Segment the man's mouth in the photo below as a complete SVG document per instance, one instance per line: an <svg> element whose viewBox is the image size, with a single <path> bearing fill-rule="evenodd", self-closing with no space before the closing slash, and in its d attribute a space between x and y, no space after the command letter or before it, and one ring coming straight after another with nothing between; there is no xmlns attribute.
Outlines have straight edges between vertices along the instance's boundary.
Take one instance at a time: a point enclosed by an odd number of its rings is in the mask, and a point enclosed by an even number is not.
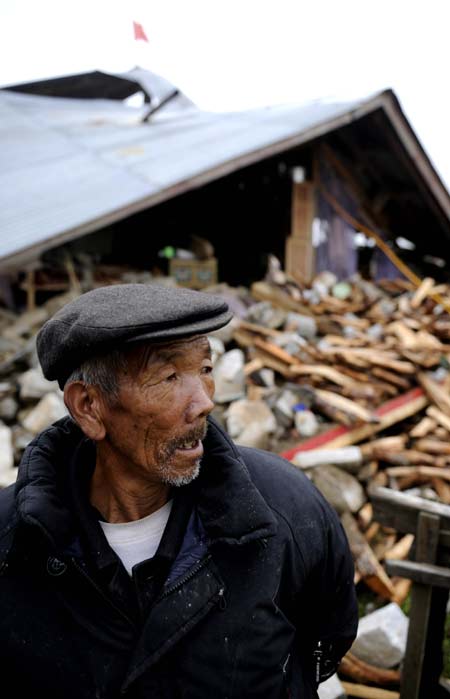
<svg viewBox="0 0 450 699"><path fill-rule="evenodd" d="M183 443L181 443L178 447L178 449L183 450L190 450L195 449L199 446L200 442L198 439L194 441L187 441Z"/></svg>

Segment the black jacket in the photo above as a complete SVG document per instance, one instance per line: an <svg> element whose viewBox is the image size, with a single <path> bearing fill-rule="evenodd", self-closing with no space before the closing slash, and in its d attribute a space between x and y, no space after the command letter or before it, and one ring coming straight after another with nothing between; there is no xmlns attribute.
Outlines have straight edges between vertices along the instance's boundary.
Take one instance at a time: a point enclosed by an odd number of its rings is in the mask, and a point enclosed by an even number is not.
<svg viewBox="0 0 450 699"><path fill-rule="evenodd" d="M208 699L289 698L308 699L316 696L316 673L330 675L356 634L357 612L353 582L353 566L344 534L333 510L304 475L283 459L262 451L236 447L214 421L210 421L201 474L190 490L196 504L181 547L164 587L140 623L108 594L96 565L79 534L67 473L72 462L80 470L85 467L87 441L70 418L65 418L39 435L26 449L15 485L0 492L0 675L3 687L13 687L12 697L44 696L48 699L183 698Z"/></svg>

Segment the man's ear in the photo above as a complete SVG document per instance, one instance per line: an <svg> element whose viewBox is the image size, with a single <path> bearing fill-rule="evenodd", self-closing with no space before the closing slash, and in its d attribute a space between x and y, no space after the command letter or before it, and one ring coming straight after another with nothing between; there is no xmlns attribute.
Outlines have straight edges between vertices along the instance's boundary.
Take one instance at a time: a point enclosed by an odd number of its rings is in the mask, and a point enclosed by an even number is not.
<svg viewBox="0 0 450 699"><path fill-rule="evenodd" d="M64 401L72 417L77 423L86 436L95 441L101 441L105 436L106 432L103 420L102 401L98 391L95 387L87 385L80 381L75 381L68 384L64 389Z"/></svg>

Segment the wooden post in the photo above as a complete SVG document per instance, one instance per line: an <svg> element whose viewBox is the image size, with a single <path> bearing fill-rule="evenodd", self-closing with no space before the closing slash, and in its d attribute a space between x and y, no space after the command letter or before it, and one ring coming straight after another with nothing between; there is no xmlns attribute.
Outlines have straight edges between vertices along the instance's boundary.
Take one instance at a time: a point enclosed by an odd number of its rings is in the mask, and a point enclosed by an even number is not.
<svg viewBox="0 0 450 699"><path fill-rule="evenodd" d="M411 608L406 652L402 672L400 699L417 699L434 696L438 685L442 664L442 643L448 590L438 588L428 585L413 583L411 595ZM422 511L418 518L415 561L434 564L436 561L439 539L440 519L438 515Z"/></svg>
<svg viewBox="0 0 450 699"><path fill-rule="evenodd" d="M292 186L291 235L286 239L285 267L288 274L301 283L309 283L313 277L315 269L314 250L312 243L312 229L315 212L315 186L313 182L298 182L294 179Z"/></svg>
<svg viewBox="0 0 450 699"><path fill-rule="evenodd" d="M36 306L36 296L35 273L35 269L34 268L26 270L26 281L25 285L27 294L27 311L33 311Z"/></svg>

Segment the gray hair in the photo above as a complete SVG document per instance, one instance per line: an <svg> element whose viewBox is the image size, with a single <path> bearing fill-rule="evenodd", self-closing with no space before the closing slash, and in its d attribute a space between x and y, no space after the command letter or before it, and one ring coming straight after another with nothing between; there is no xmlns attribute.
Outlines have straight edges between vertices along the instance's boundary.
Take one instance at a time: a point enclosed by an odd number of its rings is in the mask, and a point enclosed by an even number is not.
<svg viewBox="0 0 450 699"><path fill-rule="evenodd" d="M95 386L99 388L107 402L112 403L118 400L119 396L120 382L120 376L125 372L128 365L127 357L128 353L122 350L113 350L107 354L95 356L86 360L76 369L72 372L65 383L65 387L70 383L79 381L91 386Z"/></svg>

